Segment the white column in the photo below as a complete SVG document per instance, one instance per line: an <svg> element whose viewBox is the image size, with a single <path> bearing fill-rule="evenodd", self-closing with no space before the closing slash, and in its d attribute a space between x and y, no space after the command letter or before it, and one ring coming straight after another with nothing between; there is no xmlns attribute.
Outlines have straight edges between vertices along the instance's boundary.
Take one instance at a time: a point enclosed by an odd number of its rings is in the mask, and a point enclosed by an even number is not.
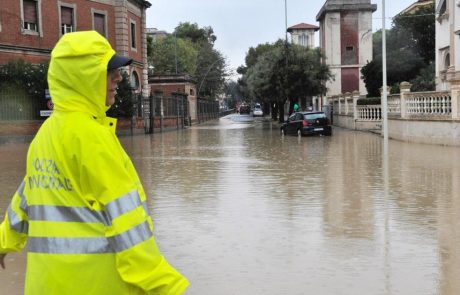
<svg viewBox="0 0 460 295"><path fill-rule="evenodd" d="M408 94L411 92L410 89L412 85L408 82L401 82L400 87L400 104L401 118L404 119L408 117L407 114L407 108L406 101L408 97Z"/></svg>
<svg viewBox="0 0 460 295"><path fill-rule="evenodd" d="M458 82L456 82L451 84L451 99L452 115L452 119L460 119L460 83Z"/></svg>

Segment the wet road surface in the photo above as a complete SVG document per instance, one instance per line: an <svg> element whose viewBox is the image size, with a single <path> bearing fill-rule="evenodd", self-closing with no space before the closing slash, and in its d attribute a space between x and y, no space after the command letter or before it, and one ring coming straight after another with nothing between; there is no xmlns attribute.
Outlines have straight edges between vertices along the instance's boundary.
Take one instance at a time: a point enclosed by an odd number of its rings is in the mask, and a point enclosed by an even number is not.
<svg viewBox="0 0 460 295"><path fill-rule="evenodd" d="M262 119L241 115L232 115L225 118L177 132L121 137L121 141L136 166L149 198L149 205L155 225L155 237L167 260L189 278L191 285L186 294L197 295L262 294L267 295L292 294L353 295L357 294L452 295L460 294L460 148L412 144L389 140L388 174L382 171L382 140L378 135L335 128L332 137L280 137L278 125ZM10 199L23 177L27 144L14 142L0 144L0 160L2 168L0 175L0 216L4 214ZM0 270L1 294L17 295L23 293L24 254L7 255L7 270Z"/></svg>

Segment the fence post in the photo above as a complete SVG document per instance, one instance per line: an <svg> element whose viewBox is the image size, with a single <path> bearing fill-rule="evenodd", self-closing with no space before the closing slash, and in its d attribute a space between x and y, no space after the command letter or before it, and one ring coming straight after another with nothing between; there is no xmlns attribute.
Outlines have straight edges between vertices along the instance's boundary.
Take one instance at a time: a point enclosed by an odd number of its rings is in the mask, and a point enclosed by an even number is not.
<svg viewBox="0 0 460 295"><path fill-rule="evenodd" d="M176 112L176 129L179 129L179 99L180 93L174 92L173 91L172 96L172 97L175 102Z"/></svg>
<svg viewBox="0 0 460 295"><path fill-rule="evenodd" d="M163 132L164 130L164 98L162 94L160 97L160 131Z"/></svg>
<svg viewBox="0 0 460 295"><path fill-rule="evenodd" d="M344 95L344 103L345 111L345 115L348 115L348 98L350 95L349 91L348 93L347 91Z"/></svg>
<svg viewBox="0 0 460 295"><path fill-rule="evenodd" d="M406 102L408 97L409 92L410 94L410 89L412 85L408 82L401 82L400 85L400 107L401 117L402 119L406 119L408 117L407 114L407 106Z"/></svg>
<svg viewBox="0 0 460 295"><path fill-rule="evenodd" d="M452 119L456 120L460 119L460 86L459 82L455 81L451 81L451 103Z"/></svg>
<svg viewBox="0 0 460 295"><path fill-rule="evenodd" d="M185 103L187 100L187 94L183 93L181 96L180 101L181 110L180 108L181 121L181 125L182 129L185 129L186 123L187 112L185 107Z"/></svg>
<svg viewBox="0 0 460 295"><path fill-rule="evenodd" d="M356 129L356 123L358 119L358 113L357 106L357 102L360 97L360 95L359 91L354 90L352 94L353 102L353 115L354 129Z"/></svg>
<svg viewBox="0 0 460 295"><path fill-rule="evenodd" d="M200 107L201 103L199 99L197 99L197 123L200 124Z"/></svg>
<svg viewBox="0 0 460 295"><path fill-rule="evenodd" d="M338 115L341 115L342 113L342 101L341 103L343 96L343 94L340 94L338 97Z"/></svg>

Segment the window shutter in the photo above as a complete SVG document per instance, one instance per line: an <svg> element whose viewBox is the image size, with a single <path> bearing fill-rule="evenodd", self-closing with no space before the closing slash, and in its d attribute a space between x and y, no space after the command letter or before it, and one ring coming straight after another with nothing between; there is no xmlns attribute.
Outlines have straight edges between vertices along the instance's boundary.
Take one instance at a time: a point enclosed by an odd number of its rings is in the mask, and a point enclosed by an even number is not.
<svg viewBox="0 0 460 295"><path fill-rule="evenodd" d="M24 22L29 23L37 24L37 8L36 1L25 0L23 1L24 15Z"/></svg>
<svg viewBox="0 0 460 295"><path fill-rule="evenodd" d="M105 36L105 17L104 15L95 13L94 16L94 30L95 30L101 34L101 35Z"/></svg>
<svg viewBox="0 0 460 295"><path fill-rule="evenodd" d="M73 9L68 7L61 7L61 24L66 24L64 25L72 26L73 24Z"/></svg>

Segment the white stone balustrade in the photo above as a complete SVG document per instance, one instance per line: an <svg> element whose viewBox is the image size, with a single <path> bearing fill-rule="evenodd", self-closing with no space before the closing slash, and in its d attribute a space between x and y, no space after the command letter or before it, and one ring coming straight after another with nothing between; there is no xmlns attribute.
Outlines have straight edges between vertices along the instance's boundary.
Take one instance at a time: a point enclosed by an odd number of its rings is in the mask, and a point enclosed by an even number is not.
<svg viewBox="0 0 460 295"><path fill-rule="evenodd" d="M358 115L357 119L363 121L380 121L381 119L381 105L358 105L357 108Z"/></svg>
<svg viewBox="0 0 460 295"><path fill-rule="evenodd" d="M455 92L453 96L453 101L451 92L410 92L411 83L406 82L402 82L400 86L401 91L400 94L387 95L387 108L389 116L396 118L408 119L412 118L417 119L432 119L441 120L454 119L458 120L460 117L460 91ZM355 120L370 121L377 121L381 120L381 105L357 105L357 101L360 97L358 92L342 94L330 97L329 102L333 105L334 115L339 115L352 116Z"/></svg>
<svg viewBox="0 0 460 295"><path fill-rule="evenodd" d="M401 114L401 102L400 95L389 95L387 98L387 106L388 114L394 116L400 116Z"/></svg>
<svg viewBox="0 0 460 295"><path fill-rule="evenodd" d="M452 105L451 96L449 92L421 92L417 93L412 93L407 96L406 101L406 112L409 117L413 116L422 117L438 117L442 116L447 118L451 118L452 110Z"/></svg>

